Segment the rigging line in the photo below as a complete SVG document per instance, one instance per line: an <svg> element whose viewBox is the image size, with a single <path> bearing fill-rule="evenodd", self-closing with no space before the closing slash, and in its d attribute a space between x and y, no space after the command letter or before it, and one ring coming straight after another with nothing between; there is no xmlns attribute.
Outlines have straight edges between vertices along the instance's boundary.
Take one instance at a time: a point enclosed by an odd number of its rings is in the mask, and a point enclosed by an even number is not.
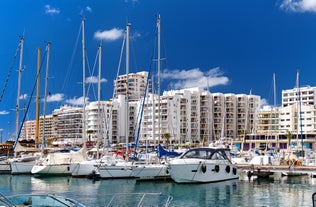
<svg viewBox="0 0 316 207"><path fill-rule="evenodd" d="M4 86L0 97L0 102L2 101L4 94L8 85L9 80L11 76L15 62L18 55L19 49L20 51L21 43L20 41L19 43L14 56L10 67L9 70L8 74L5 80Z"/></svg>
<svg viewBox="0 0 316 207"><path fill-rule="evenodd" d="M107 147L110 147L110 139L109 135L110 121L108 121L112 119L112 112L114 105L112 101L112 104L110 106L110 114L107 120L104 124L105 124L105 128L107 129L106 132L106 139L108 140ZM120 55L119 62L117 70L117 74L116 75L115 80L117 80L119 75L122 59L123 54L125 45L126 35L124 35L124 36L121 49ZM111 100L114 100L115 95L116 97L115 91L113 91L112 98Z"/></svg>
<svg viewBox="0 0 316 207"><path fill-rule="evenodd" d="M28 111L30 107L31 101L32 103L32 98L37 85L37 79L39 75L40 77L42 67L44 62L44 61L41 61L41 63L39 71L36 76L32 91L26 108L21 124L19 128L18 135L16 138L13 148L14 149L15 149L15 148L17 144L17 142L20 137L21 132L23 127L23 125L26 119ZM46 58L47 50L42 58L42 60L44 60ZM14 150L13 150L12 152L14 155Z"/></svg>
<svg viewBox="0 0 316 207"><path fill-rule="evenodd" d="M77 50L78 45L81 32L82 24L80 24L80 25L77 37L75 43L74 49L72 54L71 59L69 63L65 77L64 82L62 86L62 92L65 89L67 81L69 78L71 72L73 72L69 70L72 68L74 60L75 54Z"/></svg>
<svg viewBox="0 0 316 207"><path fill-rule="evenodd" d="M92 76L94 74L98 59L99 53L100 53L98 49L95 59L94 64L92 69L92 73L90 70L90 69L89 65L91 64L88 64L89 72L90 72L90 76ZM98 99L95 97L97 97L96 93L94 89L94 84L92 85L93 89L93 94L95 99ZM87 92L88 90L88 95L89 93L89 92L91 84L89 84L88 87ZM87 61L88 62L89 62L87 58L86 57Z"/></svg>
<svg viewBox="0 0 316 207"><path fill-rule="evenodd" d="M137 61L136 58L136 54L134 46L133 41L129 41L131 42L132 52L133 57L135 66L135 71L138 71ZM133 40L133 38L130 39Z"/></svg>

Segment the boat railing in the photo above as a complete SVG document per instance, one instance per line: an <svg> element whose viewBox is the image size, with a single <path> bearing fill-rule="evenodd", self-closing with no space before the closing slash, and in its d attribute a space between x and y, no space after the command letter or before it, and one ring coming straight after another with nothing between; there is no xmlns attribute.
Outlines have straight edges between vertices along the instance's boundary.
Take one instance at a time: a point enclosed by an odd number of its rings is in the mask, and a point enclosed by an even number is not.
<svg viewBox="0 0 316 207"><path fill-rule="evenodd" d="M110 200L106 206L107 207L125 206L127 205L133 207L131 206L140 207L148 206L155 207L168 207L170 204L173 198L172 196L161 194L163 193L118 193L114 194L108 194L105 196L111 196Z"/></svg>
<svg viewBox="0 0 316 207"><path fill-rule="evenodd" d="M1 207L3 205L11 207L14 207L15 205L13 202L8 199L5 195L0 192L0 201Z"/></svg>

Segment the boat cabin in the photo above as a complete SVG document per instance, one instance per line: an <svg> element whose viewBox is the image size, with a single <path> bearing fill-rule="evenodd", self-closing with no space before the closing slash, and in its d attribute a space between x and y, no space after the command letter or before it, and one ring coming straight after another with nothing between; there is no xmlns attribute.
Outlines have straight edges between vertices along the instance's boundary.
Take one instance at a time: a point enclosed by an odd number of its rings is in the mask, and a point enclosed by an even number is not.
<svg viewBox="0 0 316 207"><path fill-rule="evenodd" d="M191 158L196 159L200 159L217 160L230 160L230 155L229 153L230 149L224 148L193 148L184 153L180 158L183 159Z"/></svg>

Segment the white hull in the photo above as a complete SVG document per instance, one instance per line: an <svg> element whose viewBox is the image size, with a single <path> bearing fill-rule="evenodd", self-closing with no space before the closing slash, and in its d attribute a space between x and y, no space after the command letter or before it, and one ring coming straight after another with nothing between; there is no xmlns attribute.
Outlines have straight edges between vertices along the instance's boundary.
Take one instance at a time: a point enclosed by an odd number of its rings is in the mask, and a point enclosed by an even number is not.
<svg viewBox="0 0 316 207"><path fill-rule="evenodd" d="M202 164L198 163L175 163L170 165L169 164L170 175L173 180L178 183L199 183L216 182L234 179L238 179L237 169L235 167L236 173L235 175L233 172L234 165L231 165L223 163L222 164L212 163L205 163L206 169L204 173L202 169ZM217 173L215 169L216 164L219 168L219 170ZM229 173L226 172L226 167L230 169Z"/></svg>
<svg viewBox="0 0 316 207"><path fill-rule="evenodd" d="M133 175L133 166L128 166L128 165L126 166L100 166L98 169L99 173L101 178L109 179L122 178L135 178Z"/></svg>
<svg viewBox="0 0 316 207"><path fill-rule="evenodd" d="M32 169L35 164L35 161L30 161L26 162L12 162L11 165L11 174L31 174Z"/></svg>
<svg viewBox="0 0 316 207"><path fill-rule="evenodd" d="M32 167L31 173L34 175L71 175L71 173L69 169L69 164L56 164L54 165L36 165Z"/></svg>
<svg viewBox="0 0 316 207"><path fill-rule="evenodd" d="M11 167L9 163L0 163L0 174L9 173L11 172Z"/></svg>
<svg viewBox="0 0 316 207"><path fill-rule="evenodd" d="M147 179L154 179L165 178L169 178L170 176L168 172L167 167L165 164L150 164L152 165L138 164L140 165L135 165L137 166L133 169L133 173L132 176L137 178L146 180Z"/></svg>
<svg viewBox="0 0 316 207"><path fill-rule="evenodd" d="M239 175L235 166L231 162L229 156L229 149L225 148L193 148L184 153L181 157L174 159L169 161L168 165L168 169L171 177L175 182L180 183L199 183L218 182L227 180L238 179Z"/></svg>
<svg viewBox="0 0 316 207"><path fill-rule="evenodd" d="M97 170L96 169L95 165L99 164L94 160L90 160L92 161L85 161L78 163L71 163L69 167L70 169L71 175L74 177L85 177L89 175L93 170Z"/></svg>

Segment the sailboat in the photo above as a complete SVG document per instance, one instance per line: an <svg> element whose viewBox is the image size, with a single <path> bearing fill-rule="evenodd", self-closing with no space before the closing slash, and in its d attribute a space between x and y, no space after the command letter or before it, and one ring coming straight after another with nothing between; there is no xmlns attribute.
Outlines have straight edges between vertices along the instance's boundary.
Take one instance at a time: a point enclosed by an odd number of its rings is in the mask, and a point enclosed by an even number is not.
<svg viewBox="0 0 316 207"><path fill-rule="evenodd" d="M71 163L77 163L82 161L86 159L86 148L84 143L84 147L78 151L73 151L69 150L63 151L58 151L49 152L48 154L44 154L41 158L37 160L36 164L32 167L31 173L36 176L62 175L71 175L70 166ZM84 100L83 109L84 107L83 114L83 128L84 130L83 135L83 139L85 143L85 86L85 58L84 53L85 55L84 40L84 32L82 33L83 45L83 94ZM84 31L84 18L82 18L82 31Z"/></svg>
<svg viewBox="0 0 316 207"><path fill-rule="evenodd" d="M70 168L71 174L73 177L86 177L93 173L94 173L94 176L98 175L98 171L96 166L100 165L100 164L105 162L107 163L111 163L112 158L109 156L103 156L100 160L99 157L99 144L98 144L96 149L97 159L90 159L92 160L87 159L80 162L73 162L70 164ZM98 113L100 116L100 88L101 68L101 55L102 47L100 44L98 49L99 65L98 84ZM100 129L99 127L98 134L98 143L99 143L100 135Z"/></svg>
<svg viewBox="0 0 316 207"><path fill-rule="evenodd" d="M18 141L15 147L15 152L25 152L18 156L13 157L15 158L10 159L11 169L11 174L31 174L32 169L36 162L36 160L40 158L40 154L37 141L36 141L34 147L30 148L21 146L19 142ZM38 65L37 84L36 105L36 114L38 114L39 108L39 100L40 78L40 48L38 48ZM47 56L46 73L46 77L47 75L48 66L49 60L50 44L48 41L46 48L48 54ZM39 136L38 129L39 131L38 115L36 115L37 124L36 125L37 137ZM45 93L45 98L46 98L46 94ZM46 83L47 85L47 81L46 79Z"/></svg>
<svg viewBox="0 0 316 207"><path fill-rule="evenodd" d="M101 178L133 178L133 168L135 167L133 163L127 160L119 159L118 159L114 161L116 162L108 163L101 163L98 167L97 169L99 173ZM128 86L129 64L129 38L130 28L131 24L129 22L126 26L126 100L126 130L125 134L126 138L126 154L128 151L128 144L129 128L128 123L129 125L128 116L128 107L129 109L128 100ZM125 157L128 158L128 156Z"/></svg>
<svg viewBox="0 0 316 207"><path fill-rule="evenodd" d="M22 70L23 49L24 42L24 38L22 37L21 36L20 41L18 46L20 53L20 57L18 75L18 82L17 95L16 114L15 134L15 136L16 140L14 145L13 146L13 150L18 142L17 137L18 139L18 127L19 129L18 123L19 113L20 101L19 103L20 95L20 89ZM6 158L0 160L0 173L10 173L11 171L11 165L8 159Z"/></svg>

